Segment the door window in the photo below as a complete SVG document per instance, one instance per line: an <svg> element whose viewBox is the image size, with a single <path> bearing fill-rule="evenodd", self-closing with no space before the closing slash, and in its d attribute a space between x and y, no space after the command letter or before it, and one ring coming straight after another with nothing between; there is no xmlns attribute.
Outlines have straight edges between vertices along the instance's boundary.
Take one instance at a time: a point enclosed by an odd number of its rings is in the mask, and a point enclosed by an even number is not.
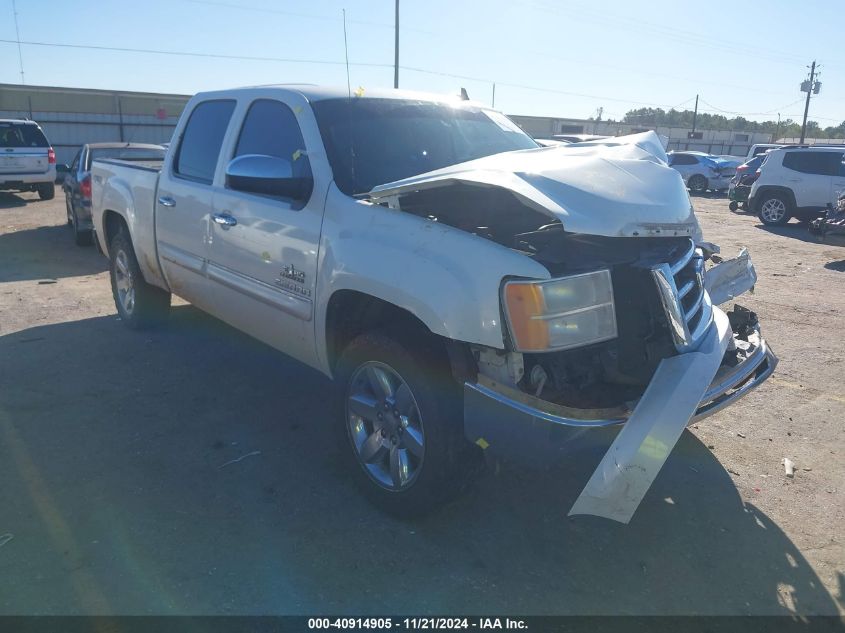
<svg viewBox="0 0 845 633"><path fill-rule="evenodd" d="M209 184L213 181L214 173L225 133L235 106L235 100L216 100L201 103L195 107L191 114L183 134L174 165L174 173L185 178Z"/></svg>
<svg viewBox="0 0 845 633"><path fill-rule="evenodd" d="M249 154L269 155L287 160L291 163L293 178L303 178L312 176L300 127L293 112L287 105L275 100L261 99L252 103L244 121L233 158Z"/></svg>
<svg viewBox="0 0 845 633"><path fill-rule="evenodd" d="M842 160L842 154L837 152L801 151L789 152L784 156L783 162L783 166L792 170L803 173L819 175L835 175Z"/></svg>

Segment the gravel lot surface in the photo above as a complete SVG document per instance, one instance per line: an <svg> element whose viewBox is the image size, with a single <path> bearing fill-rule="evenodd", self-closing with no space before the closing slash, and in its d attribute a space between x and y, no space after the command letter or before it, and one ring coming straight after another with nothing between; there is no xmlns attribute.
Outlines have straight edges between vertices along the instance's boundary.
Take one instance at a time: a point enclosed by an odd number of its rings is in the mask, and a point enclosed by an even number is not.
<svg viewBox="0 0 845 633"><path fill-rule="evenodd" d="M685 433L629 526L566 513L602 455L587 453L544 473L507 468L484 475L467 496L423 521L404 523L380 515L363 500L340 468L331 439L328 380L179 301L166 328L148 333L130 332L116 318L104 259L92 248L75 247L66 223L61 190L52 202L40 202L35 194L0 195L0 614L364 614L368 613L629 614L845 614L845 502L845 380L845 249L815 244L799 224L768 231L752 216L729 213L726 199L694 199L707 239L720 245L726 258L748 245L760 276L756 293L739 301L759 314L765 335L782 361L774 378L744 400ZM785 456L797 464L794 479L784 476Z"/></svg>

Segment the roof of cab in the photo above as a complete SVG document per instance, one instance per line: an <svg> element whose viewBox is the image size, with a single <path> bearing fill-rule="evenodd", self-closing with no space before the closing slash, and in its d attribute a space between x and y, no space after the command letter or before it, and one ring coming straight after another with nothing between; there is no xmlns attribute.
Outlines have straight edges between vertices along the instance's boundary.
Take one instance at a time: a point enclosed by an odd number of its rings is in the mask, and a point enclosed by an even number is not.
<svg viewBox="0 0 845 633"><path fill-rule="evenodd" d="M269 89L276 89L280 91L297 93L310 102L325 100L346 98L350 97L350 90L345 86L321 86L309 84L270 84L266 85L247 86L225 90L198 93L198 96L221 96L234 93L265 92ZM461 100L460 96L440 93L432 93L393 89L358 87L351 90L351 98L405 99L462 104L471 104L477 107L484 107L483 104Z"/></svg>

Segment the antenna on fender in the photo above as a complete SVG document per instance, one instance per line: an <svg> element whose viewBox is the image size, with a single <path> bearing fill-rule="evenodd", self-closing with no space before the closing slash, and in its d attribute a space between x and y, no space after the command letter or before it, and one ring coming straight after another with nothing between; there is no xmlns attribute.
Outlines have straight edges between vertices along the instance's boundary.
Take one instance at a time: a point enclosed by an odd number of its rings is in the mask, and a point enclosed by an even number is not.
<svg viewBox="0 0 845 633"><path fill-rule="evenodd" d="M345 54L346 71L347 77L348 98L351 99L351 86L349 69L348 50L347 40L346 17L345 9L346 8L342 9L343 17L344 48Z"/></svg>

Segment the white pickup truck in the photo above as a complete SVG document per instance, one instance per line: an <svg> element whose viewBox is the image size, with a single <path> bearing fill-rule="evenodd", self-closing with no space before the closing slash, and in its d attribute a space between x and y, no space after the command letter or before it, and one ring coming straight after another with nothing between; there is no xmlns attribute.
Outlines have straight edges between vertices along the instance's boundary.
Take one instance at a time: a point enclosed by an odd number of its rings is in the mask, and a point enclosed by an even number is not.
<svg viewBox="0 0 845 633"><path fill-rule="evenodd" d="M359 94L310 86L267 86L197 94L186 106L163 164L93 161L93 220L100 247L110 259L113 292L120 318L133 329L160 323L167 316L171 293L333 378L337 384L336 428L353 476L382 508L405 515L423 513L460 491L486 454L553 460L588 443L603 443L608 451L571 510L628 522L687 424L724 407L767 379L777 362L760 334L755 314L738 307L726 314L716 306L752 288L757 278L747 253L715 265L717 246L704 242L681 176L668 166L663 146L653 133L542 149L504 115L471 102L401 91Z"/></svg>

